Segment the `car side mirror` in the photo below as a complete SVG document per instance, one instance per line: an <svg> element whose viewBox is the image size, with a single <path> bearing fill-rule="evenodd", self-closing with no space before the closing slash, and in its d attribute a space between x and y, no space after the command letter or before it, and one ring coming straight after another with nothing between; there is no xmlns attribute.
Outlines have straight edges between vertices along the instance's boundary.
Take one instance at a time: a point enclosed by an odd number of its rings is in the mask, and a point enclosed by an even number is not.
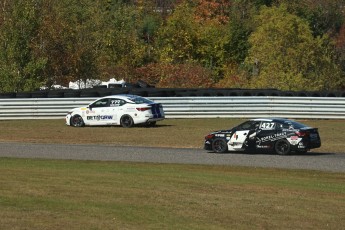
<svg viewBox="0 0 345 230"><path fill-rule="evenodd" d="M90 105L88 106L89 110L92 110L92 106Z"/></svg>

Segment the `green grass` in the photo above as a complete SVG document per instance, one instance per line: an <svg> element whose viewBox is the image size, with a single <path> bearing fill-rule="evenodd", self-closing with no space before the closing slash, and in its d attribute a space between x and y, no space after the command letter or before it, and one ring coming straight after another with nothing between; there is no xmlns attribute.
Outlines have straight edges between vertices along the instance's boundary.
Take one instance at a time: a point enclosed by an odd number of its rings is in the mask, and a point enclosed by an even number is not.
<svg viewBox="0 0 345 230"><path fill-rule="evenodd" d="M245 120L237 119L224 119L167 119L161 122L158 122L158 126L153 128L137 127L127 129L120 127L91 127L75 128L64 125L64 120L12 120L0 121L1 130L0 135L0 141L28 142L45 143L96 144L129 145L186 148L203 148L203 144L204 136L210 132L221 129L226 129L234 126ZM321 148L313 150L317 152L334 153L344 153L345 145L343 134L345 127L345 122L342 120L298 120L303 123L318 128L321 136L322 144Z"/></svg>
<svg viewBox="0 0 345 230"><path fill-rule="evenodd" d="M246 168L236 167L160 164L151 164L108 162L34 160L0 158L0 229L230 229L342 229L345 216L345 174L312 171Z"/></svg>
<svg viewBox="0 0 345 230"><path fill-rule="evenodd" d="M147 229L343 229L343 221L345 217L345 174L303 170L289 170L237 167L111 162L22 159L0 158L0 229ZM214 130L227 128L244 121L236 119L167 119L154 128L137 127L126 129L119 127L96 127L74 128L65 126L63 120L0 121L1 128L0 141L8 142L132 145L146 146L202 148L204 135ZM332 153L344 153L345 145L342 135L345 126L345 122L334 120L304 120L300 122L319 128L322 140L322 147L313 151Z"/></svg>

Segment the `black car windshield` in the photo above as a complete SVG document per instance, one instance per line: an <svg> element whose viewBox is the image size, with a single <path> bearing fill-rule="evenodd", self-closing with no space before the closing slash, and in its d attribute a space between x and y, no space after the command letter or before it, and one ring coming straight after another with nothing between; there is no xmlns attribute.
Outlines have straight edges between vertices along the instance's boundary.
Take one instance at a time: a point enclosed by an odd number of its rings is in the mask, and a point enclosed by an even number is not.
<svg viewBox="0 0 345 230"><path fill-rule="evenodd" d="M237 130L246 130L253 129L255 128L255 124L259 123L254 121L253 121L249 120L251 121L247 121L241 124L234 128Z"/></svg>
<svg viewBox="0 0 345 230"><path fill-rule="evenodd" d="M291 127L291 126L295 129L299 129L307 127L307 126L301 123L294 121L284 121L284 126L288 126Z"/></svg>

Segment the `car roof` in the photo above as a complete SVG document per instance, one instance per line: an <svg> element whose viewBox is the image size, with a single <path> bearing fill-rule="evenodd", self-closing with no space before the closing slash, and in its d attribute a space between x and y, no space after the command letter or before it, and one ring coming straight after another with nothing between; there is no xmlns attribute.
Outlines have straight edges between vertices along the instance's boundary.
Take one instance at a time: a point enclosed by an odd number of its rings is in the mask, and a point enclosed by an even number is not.
<svg viewBox="0 0 345 230"><path fill-rule="evenodd" d="M254 119L250 119L253 121L266 121L270 122L275 121L281 122L288 121L292 121L286 118L256 118Z"/></svg>
<svg viewBox="0 0 345 230"><path fill-rule="evenodd" d="M99 99L108 98L114 98L127 99L132 100L136 98L141 97L141 96L129 94L116 94L118 95L114 95L106 96Z"/></svg>

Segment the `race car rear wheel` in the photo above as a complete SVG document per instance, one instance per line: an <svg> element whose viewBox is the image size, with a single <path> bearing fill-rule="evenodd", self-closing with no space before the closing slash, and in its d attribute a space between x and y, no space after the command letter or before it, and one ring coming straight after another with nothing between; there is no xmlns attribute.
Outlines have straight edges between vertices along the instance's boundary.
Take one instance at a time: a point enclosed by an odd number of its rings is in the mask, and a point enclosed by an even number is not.
<svg viewBox="0 0 345 230"><path fill-rule="evenodd" d="M280 155L286 155L290 153L291 147L290 149L290 144L287 140L283 139L279 140L275 143L275 152Z"/></svg>
<svg viewBox="0 0 345 230"><path fill-rule="evenodd" d="M228 148L227 150L227 144L225 140L221 138L216 138L212 143L212 150L217 153L223 153L227 152Z"/></svg>
<svg viewBox="0 0 345 230"><path fill-rule="evenodd" d="M129 128L133 126L134 124L134 122L131 116L127 115L123 115L125 116L122 116L120 122L121 126L125 128Z"/></svg>
<svg viewBox="0 0 345 230"><path fill-rule="evenodd" d="M71 117L70 122L71 126L76 127L83 127L85 124L82 117L79 115L75 115Z"/></svg>

